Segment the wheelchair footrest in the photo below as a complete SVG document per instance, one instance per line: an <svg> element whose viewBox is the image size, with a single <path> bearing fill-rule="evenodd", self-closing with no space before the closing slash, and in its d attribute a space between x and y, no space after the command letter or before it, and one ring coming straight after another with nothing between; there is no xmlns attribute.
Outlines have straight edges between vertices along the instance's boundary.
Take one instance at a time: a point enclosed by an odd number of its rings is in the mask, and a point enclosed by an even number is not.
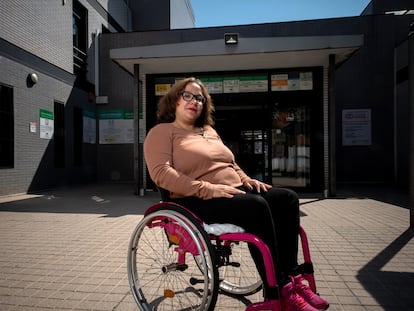
<svg viewBox="0 0 414 311"><path fill-rule="evenodd" d="M314 272L314 270L312 262L307 262L300 264L295 270L295 274L313 274Z"/></svg>
<svg viewBox="0 0 414 311"><path fill-rule="evenodd" d="M280 300L275 300L271 299L273 300L268 300L261 302L253 303L247 306L246 311L261 311L268 310L277 311L281 311L281 307Z"/></svg>

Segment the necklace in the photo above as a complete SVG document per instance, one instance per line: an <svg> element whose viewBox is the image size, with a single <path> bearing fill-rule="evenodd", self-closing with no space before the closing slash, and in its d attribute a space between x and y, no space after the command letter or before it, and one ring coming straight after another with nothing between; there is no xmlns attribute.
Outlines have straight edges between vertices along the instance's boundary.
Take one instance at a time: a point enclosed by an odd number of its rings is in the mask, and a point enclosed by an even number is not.
<svg viewBox="0 0 414 311"><path fill-rule="evenodd" d="M199 135L203 137L205 137L204 132L204 128L202 127L200 127Z"/></svg>

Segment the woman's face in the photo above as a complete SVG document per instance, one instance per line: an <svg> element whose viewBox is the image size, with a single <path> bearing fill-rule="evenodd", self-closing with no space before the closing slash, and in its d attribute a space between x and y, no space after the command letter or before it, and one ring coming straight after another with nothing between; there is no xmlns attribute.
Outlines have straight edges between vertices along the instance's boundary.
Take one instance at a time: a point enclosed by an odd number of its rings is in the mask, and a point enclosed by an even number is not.
<svg viewBox="0 0 414 311"><path fill-rule="evenodd" d="M187 84L178 100L175 113L177 122L178 120L187 124L194 124L197 119L201 114L203 106L205 99L202 93L201 87L195 82L190 82L192 83Z"/></svg>

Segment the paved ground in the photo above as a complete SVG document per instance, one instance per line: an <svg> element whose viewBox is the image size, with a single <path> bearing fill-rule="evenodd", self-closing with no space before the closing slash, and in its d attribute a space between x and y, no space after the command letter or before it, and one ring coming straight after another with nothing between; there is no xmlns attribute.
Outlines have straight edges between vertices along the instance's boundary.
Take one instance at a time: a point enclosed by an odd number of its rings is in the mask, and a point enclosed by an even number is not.
<svg viewBox="0 0 414 311"><path fill-rule="evenodd" d="M0 310L137 310L128 287L126 268L126 249L133 229L148 206L158 200L158 193L148 193L144 197L134 196L132 185L124 184L109 185L93 185L70 189L60 189L43 193L36 196L0 197ZM322 199L310 196L301 199L302 223L308 233L319 292L331 302L330 310L414 310L414 230L408 230L409 222L408 197L387 189L362 188L359 193L342 190L335 199ZM244 310L243 303L220 295L217 310Z"/></svg>

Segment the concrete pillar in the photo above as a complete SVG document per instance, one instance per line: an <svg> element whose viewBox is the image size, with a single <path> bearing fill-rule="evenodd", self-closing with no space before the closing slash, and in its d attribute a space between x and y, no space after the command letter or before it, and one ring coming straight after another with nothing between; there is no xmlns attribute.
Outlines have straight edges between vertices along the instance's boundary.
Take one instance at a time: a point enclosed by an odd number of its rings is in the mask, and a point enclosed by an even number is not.
<svg viewBox="0 0 414 311"><path fill-rule="evenodd" d="M135 136L134 145L134 167L135 171L134 175L135 181L135 185L134 190L136 195L144 196L144 167L143 163L144 159L143 152L143 140L140 138L145 134L140 132L143 130L141 126L142 120L142 114L143 110L141 96L141 84L139 80L139 64L134 64L134 94L133 98L134 108L134 138Z"/></svg>
<svg viewBox="0 0 414 311"><path fill-rule="evenodd" d="M335 91L335 71L336 67L335 62L335 57L334 53L329 55L328 88L328 132L329 130L328 143L329 145L328 150L329 154L328 158L329 166L329 183L328 196L336 196L336 114Z"/></svg>
<svg viewBox="0 0 414 311"><path fill-rule="evenodd" d="M414 228L414 21L410 26L408 40L408 51L409 55L408 64L409 68L408 72L409 80L409 141L409 149L410 153L409 158L410 173L409 180L410 211L410 228Z"/></svg>

